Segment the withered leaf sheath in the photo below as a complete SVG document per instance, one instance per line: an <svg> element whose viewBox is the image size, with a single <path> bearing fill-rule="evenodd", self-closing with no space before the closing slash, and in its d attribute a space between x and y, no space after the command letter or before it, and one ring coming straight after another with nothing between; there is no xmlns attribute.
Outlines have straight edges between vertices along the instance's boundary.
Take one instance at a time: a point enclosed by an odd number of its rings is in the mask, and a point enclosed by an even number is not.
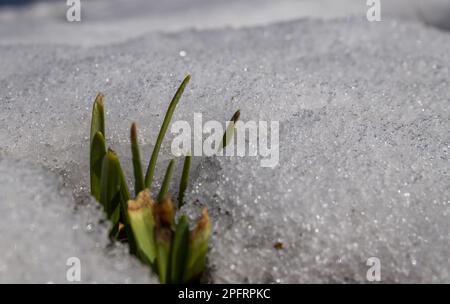
<svg viewBox="0 0 450 304"><path fill-rule="evenodd" d="M201 275L205 269L206 263L206 256L208 249L209 238L210 238L212 228L211 227L211 222L206 208L202 209L202 214L196 225L195 229L191 232L189 241L187 258L184 272L183 277L183 283L191 282L199 280Z"/></svg>
<svg viewBox="0 0 450 304"><path fill-rule="evenodd" d="M155 232L156 254L156 265L161 283L169 283L170 265L170 255L173 235L174 209L172 201L168 195L163 200L153 205L153 211L155 219Z"/></svg>
<svg viewBox="0 0 450 304"><path fill-rule="evenodd" d="M154 262L156 257L156 250L154 236L155 223L153 213L153 208L154 202L148 189L145 189L139 193L136 199L128 201L128 216L136 244L136 252L138 257L144 262L151 266Z"/></svg>

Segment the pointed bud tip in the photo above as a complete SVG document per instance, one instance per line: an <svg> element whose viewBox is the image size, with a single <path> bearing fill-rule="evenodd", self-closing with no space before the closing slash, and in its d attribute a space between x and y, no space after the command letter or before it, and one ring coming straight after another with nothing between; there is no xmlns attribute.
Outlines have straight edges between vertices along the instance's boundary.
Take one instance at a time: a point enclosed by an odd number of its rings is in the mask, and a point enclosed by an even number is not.
<svg viewBox="0 0 450 304"><path fill-rule="evenodd" d="M183 216L182 214L179 220L179 222L184 222L188 223L189 221L189 220L188 216L183 214Z"/></svg>
<svg viewBox="0 0 450 304"><path fill-rule="evenodd" d="M109 147L106 155L106 156L110 161L115 160L113 161L118 160L118 157L115 151L110 148Z"/></svg>
<svg viewBox="0 0 450 304"><path fill-rule="evenodd" d="M96 97L95 99L95 103L99 104L99 105L103 106L104 95L103 94L99 92Z"/></svg>
<svg viewBox="0 0 450 304"><path fill-rule="evenodd" d="M201 217L199 221L199 225L200 224L204 226L209 225L210 223L210 219L208 211L208 210L206 207L202 209L202 212Z"/></svg>
<svg viewBox="0 0 450 304"><path fill-rule="evenodd" d="M137 139L137 127L135 122L133 122L131 126L130 136L131 136L132 141L136 141Z"/></svg>
<svg viewBox="0 0 450 304"><path fill-rule="evenodd" d="M233 116L231 120L232 121L235 123L235 122L239 120L240 116L240 110L237 110Z"/></svg>

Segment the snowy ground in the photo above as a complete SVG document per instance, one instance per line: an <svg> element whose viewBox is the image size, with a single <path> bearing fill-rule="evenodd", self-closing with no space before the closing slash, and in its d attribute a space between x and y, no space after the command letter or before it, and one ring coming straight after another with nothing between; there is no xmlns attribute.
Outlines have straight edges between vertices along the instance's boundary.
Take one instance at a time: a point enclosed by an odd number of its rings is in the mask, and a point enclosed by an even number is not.
<svg viewBox="0 0 450 304"><path fill-rule="evenodd" d="M347 0L331 9L332 1L319 2L283 0L276 5L267 0L225 1L197 0L189 3L185 1L149 2L148 7L117 7L118 1L93 1L82 24L69 24L64 21L65 8L52 2L28 8L0 10L0 210L4 217L0 239L0 282L65 282L66 259L74 255L81 259L84 282L156 282L154 278L120 247L111 248L107 245L104 219L88 196L88 135L91 103L99 90L106 95L108 140L119 154L130 178L131 172L128 129L133 120L139 123L143 152L148 158L167 104L185 73L190 72L194 77L173 119L192 121L194 112L202 112L205 119L227 120L237 107L241 109L243 120L280 120L280 164L274 169L261 168L256 158L196 158L186 212L195 218L203 204L209 207L215 223L208 278L212 282L366 282L366 260L373 256L381 258L383 282L450 282L450 159L450 33L424 25L431 24L445 28L442 15L446 1L436 0L418 15L417 6L405 8L400 0L392 2L382 23L367 23L360 1ZM168 158L160 157L159 177ZM279 251L274 248L275 242L282 242L285 248ZM162 153L167 156L170 152L168 139ZM305 16L321 18L298 19Z"/></svg>
<svg viewBox="0 0 450 304"><path fill-rule="evenodd" d="M109 283L137 283L158 282L149 278L147 270L137 261L128 257L128 250L122 246L112 246L105 237L108 228L102 214L101 210L95 202L87 202L78 206L75 213L73 198L61 185L62 181L53 174L32 164L3 158L0 162L0 211L8 219L0 222L0 227L3 232L0 236L2 255L0 261L0 283L66 283L66 272L72 264L70 257L78 257L81 263L81 278L86 282Z"/></svg>

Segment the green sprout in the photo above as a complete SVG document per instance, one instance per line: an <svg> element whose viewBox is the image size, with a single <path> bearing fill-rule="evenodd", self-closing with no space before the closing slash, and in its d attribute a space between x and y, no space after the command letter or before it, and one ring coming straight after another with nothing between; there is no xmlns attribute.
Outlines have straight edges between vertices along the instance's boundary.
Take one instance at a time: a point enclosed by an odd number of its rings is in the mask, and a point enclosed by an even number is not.
<svg viewBox="0 0 450 304"><path fill-rule="evenodd" d="M192 231L189 230L189 221L186 216L182 216L176 221L176 209L169 193L170 185L175 165L174 158L169 163L156 202L151 195L151 189L157 160L160 149L175 109L190 79L189 74L179 87L170 104L166 113L144 177L141 160L136 123L132 124L130 132L131 148L134 177L134 200L130 195L129 189L117 154L107 147L105 136L104 96L100 93L96 98L93 105L90 136L90 174L91 194L103 207L108 218L112 223L110 234L111 238L129 243L130 253L135 255L157 273L161 283L186 283L199 282L206 266L206 258L212 227L207 208L203 209L200 218ZM187 155L184 160L183 169L178 192L178 210L184 204L184 194L188 185L192 155ZM221 148L225 148L232 138L236 122L239 118L239 110L233 116L230 124L224 134Z"/></svg>
<svg viewBox="0 0 450 304"><path fill-rule="evenodd" d="M229 144L233 137L235 132L236 124L240 117L240 110L237 110L232 117L223 135L221 144L219 146L219 152L223 149Z"/></svg>

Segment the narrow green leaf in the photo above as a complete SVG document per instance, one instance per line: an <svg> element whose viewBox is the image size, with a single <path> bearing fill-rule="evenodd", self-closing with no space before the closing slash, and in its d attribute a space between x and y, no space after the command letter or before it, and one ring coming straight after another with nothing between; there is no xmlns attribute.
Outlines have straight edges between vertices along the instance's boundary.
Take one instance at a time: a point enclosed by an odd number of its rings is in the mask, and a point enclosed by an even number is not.
<svg viewBox="0 0 450 304"><path fill-rule="evenodd" d="M183 274L185 266L188 248L189 238L189 225L188 218L183 215L180 219L177 226L172 246L171 266L170 269L171 271L170 282L177 284L182 283Z"/></svg>
<svg viewBox="0 0 450 304"><path fill-rule="evenodd" d="M130 198L128 187L118 158L114 151L109 149L104 158L102 167L100 203L103 205L109 219L111 220L113 228L109 235L113 236L117 236L119 223L124 223L129 245L130 253L136 253L136 244L131 229L127 212L127 203Z"/></svg>
<svg viewBox="0 0 450 304"><path fill-rule="evenodd" d="M114 166L116 171L116 175L118 176L119 188L120 197L118 206L119 212L119 221L124 225L126 233L130 251L131 254L136 254L136 242L133 234L131 228L127 210L128 208L128 200L130 199L130 195L127 183L119 160L117 156L114 162Z"/></svg>
<svg viewBox="0 0 450 304"><path fill-rule="evenodd" d="M140 151L138 140L136 124L134 122L131 127L131 133L130 131L131 141L132 159L134 172L135 186L135 194L136 196L145 188L144 183L144 179L141 162Z"/></svg>
<svg viewBox="0 0 450 304"><path fill-rule="evenodd" d="M128 216L133 235L136 242L137 252L138 257L144 262L152 266L156 257L156 249L154 237L154 231L155 225L152 208L153 204L153 201L148 190L144 190L138 194L137 199L128 201Z"/></svg>
<svg viewBox="0 0 450 304"><path fill-rule="evenodd" d="M183 282L186 283L193 282L199 280L201 276L205 269L206 263L206 256L208 249L208 244L211 233L211 224L208 213L206 208L202 210L202 215L197 223L196 228L191 233L189 242L187 258L186 263L186 267L183 274Z"/></svg>
<svg viewBox="0 0 450 304"><path fill-rule="evenodd" d="M175 161L172 159L169 163L165 175L160 191L158 195L158 202L161 202L164 198L168 192L173 173Z"/></svg>
<svg viewBox="0 0 450 304"><path fill-rule="evenodd" d="M188 154L185 158L183 168L180 184L179 188L178 203L178 208L181 208L183 204L184 196L186 190L188 185L189 178L189 174L191 163L192 156Z"/></svg>
<svg viewBox="0 0 450 304"><path fill-rule="evenodd" d="M224 133L222 140L222 144L219 147L219 151L220 151L226 147L233 138L235 131L235 127L236 123L239 119L240 115L240 110L237 110L230 120L230 121L225 132Z"/></svg>
<svg viewBox="0 0 450 304"><path fill-rule="evenodd" d="M156 143L151 156L145 177L145 186L150 189L153 179L156 164L161 145L167 130L175 109L190 79L190 75L187 75L178 89L173 98L169 106L164 118L163 123L159 132Z"/></svg>
<svg viewBox="0 0 450 304"><path fill-rule="evenodd" d="M103 159L106 153L106 147L105 140L102 133L99 130L94 136L91 144L90 151L90 179L91 193L94 198L98 201L100 201L101 183L101 176Z"/></svg>
<svg viewBox="0 0 450 304"><path fill-rule="evenodd" d="M103 102L104 96L100 93L99 92L93 104L91 120L90 138L90 142L91 144L93 140L96 133L98 132L102 133L103 137L106 138L105 129L104 103Z"/></svg>
<svg viewBox="0 0 450 304"><path fill-rule="evenodd" d="M120 179L117 173L117 169L114 167L117 161L117 157L112 150L108 150L103 160L102 166L101 179L101 183L100 202L103 206L109 219L113 213L119 205L121 196L120 193Z"/></svg>
<svg viewBox="0 0 450 304"><path fill-rule="evenodd" d="M104 158L103 161L101 177L101 185L100 202L104 207L107 215L112 221L114 227L120 219L120 216L113 216L117 210L118 207L120 211L127 202L129 199L129 193L118 157L115 152L109 149ZM123 213L121 211L119 215Z"/></svg>
<svg viewBox="0 0 450 304"><path fill-rule="evenodd" d="M157 245L156 250L157 256L156 258L158 271L160 282L160 283L164 284L169 283L169 262L170 254L171 242L169 241L164 240L160 239L157 237Z"/></svg>

